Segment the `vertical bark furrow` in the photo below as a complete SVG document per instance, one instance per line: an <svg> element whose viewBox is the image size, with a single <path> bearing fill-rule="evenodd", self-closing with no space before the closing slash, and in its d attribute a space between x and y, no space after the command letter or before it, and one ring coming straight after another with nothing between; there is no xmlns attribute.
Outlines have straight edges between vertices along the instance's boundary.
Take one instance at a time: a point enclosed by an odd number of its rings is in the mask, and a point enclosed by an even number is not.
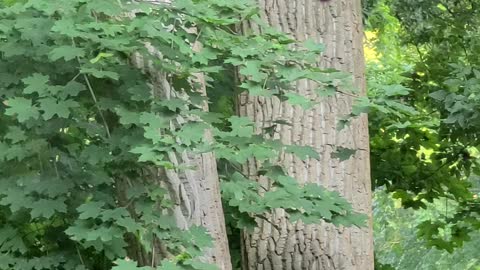
<svg viewBox="0 0 480 270"><path fill-rule="evenodd" d="M238 100L247 102L239 105L238 111L240 115L251 117L258 127L269 126L273 121L281 119L289 121L293 126L281 125L274 136L286 144L296 144L313 146L320 153L321 161L311 159L303 161L289 154L282 154L280 160L290 175L294 176L300 183L314 182L338 191L350 201L356 210L370 214L371 202L367 120L365 116L353 120L350 126L338 132L336 127L338 120L349 113L353 101L352 97L340 94L334 97L319 100L319 104L312 109L304 111L299 107L280 102L277 98L249 97L244 93ZM337 228L328 224L317 225L291 224L287 222L283 211L279 210L273 213L270 220L279 227L280 231L267 222L262 221L254 234L245 234L246 255L247 259L246 268L270 270L285 269L299 270L308 269L317 270L330 269L363 270L373 269L373 248L371 228ZM355 0L258 0L262 15L271 25L294 36L299 41L311 38L326 45L325 53L320 57L319 66L334 68L352 73L355 87L359 89L361 94L365 94L364 65L362 43L362 33L360 1ZM330 157L336 146L358 149L354 157L347 161L341 162ZM309 97L314 97L314 84L302 81L296 84L297 92ZM252 177L256 176L257 164L250 161L247 172ZM248 30L258 31L255 25ZM265 179L259 179L266 186Z"/></svg>

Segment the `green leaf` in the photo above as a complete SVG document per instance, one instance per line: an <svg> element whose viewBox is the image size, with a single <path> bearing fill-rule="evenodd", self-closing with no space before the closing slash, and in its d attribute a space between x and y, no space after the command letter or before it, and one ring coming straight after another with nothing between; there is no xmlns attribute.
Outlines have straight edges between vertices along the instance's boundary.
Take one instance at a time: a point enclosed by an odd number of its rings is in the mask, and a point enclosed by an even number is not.
<svg viewBox="0 0 480 270"><path fill-rule="evenodd" d="M76 57L80 58L85 56L85 51L83 48L79 48L70 46L61 46L53 49L49 54L49 59L53 61L55 61L63 58L65 61L69 61L78 58Z"/></svg>
<svg viewBox="0 0 480 270"><path fill-rule="evenodd" d="M30 213L32 218L42 217L49 218L55 214L55 212L66 213L67 209L67 205L65 204L65 200L63 199L57 198L59 199L51 200L41 199L37 201L34 202L31 206L31 213Z"/></svg>
<svg viewBox="0 0 480 270"><path fill-rule="evenodd" d="M202 227L198 226L191 226L188 231L189 235L190 233L191 240L196 245L201 248L212 247L213 245L213 240L206 229Z"/></svg>
<svg viewBox="0 0 480 270"><path fill-rule="evenodd" d="M102 207L106 204L103 202L99 202L91 201L83 204L78 207L77 210L80 213L79 218L81 219L98 218L102 212L103 211Z"/></svg>
<svg viewBox="0 0 480 270"><path fill-rule="evenodd" d="M78 241L86 239L87 234L92 230L91 226L88 224L83 220L76 220L74 224L72 225L67 229L65 231L66 234L69 235L72 240Z"/></svg>
<svg viewBox="0 0 480 270"><path fill-rule="evenodd" d="M136 233L142 230L142 224L140 223L135 222L135 220L130 217L123 217L116 220L115 221L116 224L120 226L125 228L127 232Z"/></svg>
<svg viewBox="0 0 480 270"><path fill-rule="evenodd" d="M193 269L200 270L221 270L216 265L205 263L195 260L188 260L183 263L186 265L190 265Z"/></svg>
<svg viewBox="0 0 480 270"><path fill-rule="evenodd" d="M26 208L30 208L34 201L33 201L32 197L28 196L26 196L25 192L17 188L10 188L6 190L2 197L0 201L0 205L9 206L10 210L10 211L15 212L19 211L21 209Z"/></svg>
<svg viewBox="0 0 480 270"><path fill-rule="evenodd" d="M331 157L333 158L337 158L341 161L344 161L350 159L357 151L356 149L352 149L341 147L337 147L336 151L331 153Z"/></svg>
<svg viewBox="0 0 480 270"><path fill-rule="evenodd" d="M103 78L109 78L114 80L118 80L119 78L119 74L115 72L111 71L99 70L94 68L90 68L82 67L80 70L82 74L88 74L94 77L102 79Z"/></svg>
<svg viewBox="0 0 480 270"><path fill-rule="evenodd" d="M151 162L156 165L168 168L173 168L173 164L168 161L164 160L165 155L159 152L150 146L144 145L146 146L138 146L130 150L131 153L138 154L140 155L138 159L139 162Z"/></svg>
<svg viewBox="0 0 480 270"><path fill-rule="evenodd" d="M5 114L11 116L16 116L17 120L22 123L30 119L37 119L39 115L38 108L32 105L32 100L21 97L17 97L6 100L4 104L10 107L6 109Z"/></svg>
<svg viewBox="0 0 480 270"><path fill-rule="evenodd" d="M25 130L24 132L20 127L14 126L10 126L9 129L8 133L4 136L5 139L9 139L12 143L16 143L19 142L24 141L28 138L25 134Z"/></svg>
<svg viewBox="0 0 480 270"><path fill-rule="evenodd" d="M0 251L4 254L8 252L18 252L21 254L27 253L28 249L23 240L21 232L14 228L9 225L5 225L5 226L0 227Z"/></svg>
<svg viewBox="0 0 480 270"><path fill-rule="evenodd" d="M289 145L285 147L285 151L291 153L295 154L296 156L302 160L306 160L309 157L318 160L320 160L320 156L317 151L313 148L309 146L291 145Z"/></svg>
<svg viewBox="0 0 480 270"><path fill-rule="evenodd" d="M124 12L121 6L120 7L120 2L113 0L104 0L102 1L89 1L87 4L87 9L94 12L103 13L108 16L111 17L125 15L121 13Z"/></svg>
<svg viewBox="0 0 480 270"><path fill-rule="evenodd" d="M182 129L174 134L179 138L182 143L188 146L198 143L202 142L205 138L205 131L210 127L204 123L198 122L190 122L185 124L180 128Z"/></svg>
<svg viewBox="0 0 480 270"><path fill-rule="evenodd" d="M70 38L78 37L82 36L82 32L78 31L76 25L75 21L71 18L62 18L61 20L57 20L54 25L51 29L53 31L66 36Z"/></svg>
<svg viewBox="0 0 480 270"><path fill-rule="evenodd" d="M320 53L324 51L325 47L323 44L315 42L313 39L308 39L304 42L303 46L313 52L318 53Z"/></svg>
<svg viewBox="0 0 480 270"><path fill-rule="evenodd" d="M310 72L306 70L296 66L287 66L283 67L279 67L278 69L280 77L281 76L288 82L295 82L295 81L305 77L306 75L310 73Z"/></svg>
<svg viewBox="0 0 480 270"><path fill-rule="evenodd" d="M119 107L117 107L115 111L120 117L119 121L120 123L121 124L126 126L138 124L140 121L140 114L139 114L135 112L131 112L123 108Z"/></svg>
<svg viewBox="0 0 480 270"><path fill-rule="evenodd" d="M256 83L250 82L252 81L246 81L248 82L243 82L240 86L241 88L246 89L251 96L260 96L271 97L274 93L275 95L276 91L272 91L270 90L264 89L263 85Z"/></svg>
<svg viewBox="0 0 480 270"><path fill-rule="evenodd" d="M167 260L163 260L159 269L160 270L184 270L184 268L179 266L174 262L169 261Z"/></svg>
<svg viewBox="0 0 480 270"><path fill-rule="evenodd" d="M61 99L65 99L69 97L74 97L78 96L79 93L86 90L87 89L85 85L74 81L71 81L65 85L63 91L62 90L59 94L59 96Z"/></svg>
<svg viewBox="0 0 480 270"><path fill-rule="evenodd" d="M261 62L259 61L249 61L244 65L246 66L241 67L239 71L242 75L246 76L251 80L255 82L262 83L264 82L267 77L267 74L263 73L261 69Z"/></svg>
<svg viewBox="0 0 480 270"><path fill-rule="evenodd" d="M443 90L440 90L429 94L430 97L438 101L443 101L446 97L448 94L449 93Z"/></svg>
<svg viewBox="0 0 480 270"><path fill-rule="evenodd" d="M111 269L114 270L153 270L154 268L146 266L144 267L138 267L138 263L134 261L127 259L118 259L114 261L115 266Z"/></svg>
<svg viewBox="0 0 480 270"><path fill-rule="evenodd" d="M22 80L26 86L28 87L24 88L23 93L27 94L38 93L39 95L43 95L45 91L48 87L48 83L50 79L48 75L43 75L39 73L34 73L33 75Z"/></svg>
<svg viewBox="0 0 480 270"><path fill-rule="evenodd" d="M289 92L284 95L289 99L286 101L292 105L297 105L301 107L306 110L311 108L313 107L315 103L310 100L302 95L297 94L295 93Z"/></svg>
<svg viewBox="0 0 480 270"><path fill-rule="evenodd" d="M253 123L249 118L243 117L233 116L228 119L231 124L231 129L232 129L230 133L231 136L246 137L250 137L253 133Z"/></svg>
<svg viewBox="0 0 480 270"><path fill-rule="evenodd" d="M101 219L104 221L112 220L114 221L122 219L129 216L129 212L124 208L122 207L118 207L120 208L111 209L107 209L103 211L102 210Z"/></svg>
<svg viewBox="0 0 480 270"><path fill-rule="evenodd" d="M50 120L56 115L61 118L68 118L70 115L70 111L71 109L79 106L79 105L76 101L70 100L59 101L53 98L44 98L39 100L40 105L40 109L44 112L42 115L45 120Z"/></svg>

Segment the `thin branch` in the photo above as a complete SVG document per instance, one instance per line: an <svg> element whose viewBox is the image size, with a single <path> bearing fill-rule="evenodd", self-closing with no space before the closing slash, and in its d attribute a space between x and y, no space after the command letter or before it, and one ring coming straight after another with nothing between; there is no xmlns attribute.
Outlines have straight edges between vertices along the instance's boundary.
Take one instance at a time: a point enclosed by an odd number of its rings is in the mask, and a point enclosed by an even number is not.
<svg viewBox="0 0 480 270"><path fill-rule="evenodd" d="M77 243L75 243L75 247L80 260L83 266L85 267L85 263L78 247Z"/></svg>
<svg viewBox="0 0 480 270"><path fill-rule="evenodd" d="M109 129L106 119L103 114L97 100L95 93L88 77L86 74L83 74L83 77L86 83L92 98L95 104L95 108L96 107L101 118L106 131L107 137L110 138L111 138L110 130ZM81 68L81 62L79 57L77 56L76 58L80 68ZM72 37L72 43L73 47L76 47L76 44L74 39ZM80 71L79 76L81 73Z"/></svg>
<svg viewBox="0 0 480 270"><path fill-rule="evenodd" d="M99 107L94 90L93 89L87 75L85 74L83 74L84 80L85 80L87 84L87 88L88 88L92 98L95 104L95 108L96 107L101 118L107 134L107 137L110 138L111 136L108 125L106 119L103 114L100 107Z"/></svg>

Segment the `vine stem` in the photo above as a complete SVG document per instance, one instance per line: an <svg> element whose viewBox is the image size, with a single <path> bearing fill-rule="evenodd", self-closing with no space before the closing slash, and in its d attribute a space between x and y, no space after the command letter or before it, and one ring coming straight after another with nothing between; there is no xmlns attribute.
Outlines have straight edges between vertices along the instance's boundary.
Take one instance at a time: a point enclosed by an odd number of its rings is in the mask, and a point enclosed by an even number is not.
<svg viewBox="0 0 480 270"><path fill-rule="evenodd" d="M101 118L106 131L107 137L110 138L111 138L111 136L108 125L106 119L103 114L98 104L96 96L94 91L89 80L87 75L85 74L83 74L84 79L86 83L90 93L93 101L94 101L96 107Z"/></svg>
<svg viewBox="0 0 480 270"><path fill-rule="evenodd" d="M106 130L107 138L111 138L110 130L109 129L106 119L103 114L100 107L99 107L97 99L95 93L88 77L86 74L83 74L83 77L86 83L92 98L92 99L94 102L98 112L102 120L105 130ZM81 68L81 62L79 57L77 56L76 58L80 68ZM72 37L72 44L76 49L76 44L74 39ZM81 73L80 71L79 75Z"/></svg>
<svg viewBox="0 0 480 270"><path fill-rule="evenodd" d="M83 266L85 266L85 263L78 247L77 243L75 243L75 247L80 260Z"/></svg>

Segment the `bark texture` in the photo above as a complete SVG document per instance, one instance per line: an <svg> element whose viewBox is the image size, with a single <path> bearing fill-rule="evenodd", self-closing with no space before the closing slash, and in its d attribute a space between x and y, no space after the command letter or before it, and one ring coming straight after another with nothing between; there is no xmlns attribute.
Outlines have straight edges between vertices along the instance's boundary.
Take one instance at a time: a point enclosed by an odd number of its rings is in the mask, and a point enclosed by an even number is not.
<svg viewBox="0 0 480 270"><path fill-rule="evenodd" d="M287 120L294 126L282 125L274 135L287 144L296 144L313 146L321 156L321 161L313 160L302 161L289 154L282 155L280 159L289 173L302 183L314 182L338 191L353 204L355 210L368 214L370 218L368 228L337 228L330 224L314 225L290 224L281 210L271 214L270 219L280 230L265 221L259 220L260 227L252 234L244 233L244 262L243 266L245 270L278 270L282 269L303 270L368 270L373 269L373 244L371 214L371 200L368 128L366 115L356 119L341 132L336 129L338 120L349 113L354 99L349 95L339 94L334 97L319 100L320 104L309 110L279 102L278 98L253 97L243 94L238 99L238 114L252 118L258 127L270 127L275 120ZM263 17L270 25L290 34L300 41L310 38L322 43L326 46L326 50L319 60L319 66L328 67L350 72L353 76L355 86L360 89L361 95L365 94L364 60L362 44L363 26L360 0L257 0ZM336 146L340 146L357 150L355 156L344 162L330 158ZM314 84L302 80L295 86L298 93L314 98ZM256 162L250 162L244 169L252 177L256 176L257 166ZM262 31L257 25L243 25L243 31Z"/></svg>
<svg viewBox="0 0 480 270"><path fill-rule="evenodd" d="M186 151L182 152L169 152L168 160L176 166L188 167L193 169L180 170L157 168L152 168L159 184L168 190L170 198L175 204L171 210L177 225L181 229L187 229L193 225L198 225L207 229L214 241L214 247L204 251L203 261L207 263L213 263L223 270L231 270L231 264L223 210L221 200L220 189L215 156L211 153L196 154ZM144 70L150 79L154 96L161 99L182 98L182 93L177 91L171 86L165 73L159 71L149 62L145 61L141 54L136 54L132 60L135 66ZM167 256L162 243L157 242L153 257L153 264ZM193 80L201 85L199 91L205 95L205 86L203 74L196 74ZM170 123L172 129L177 128L189 120L179 116ZM162 57L155 48L147 44L147 48L150 54L157 57ZM200 44L193 44L193 50L201 50ZM205 138L211 138L210 132L206 131ZM206 102L203 109L208 110Z"/></svg>

